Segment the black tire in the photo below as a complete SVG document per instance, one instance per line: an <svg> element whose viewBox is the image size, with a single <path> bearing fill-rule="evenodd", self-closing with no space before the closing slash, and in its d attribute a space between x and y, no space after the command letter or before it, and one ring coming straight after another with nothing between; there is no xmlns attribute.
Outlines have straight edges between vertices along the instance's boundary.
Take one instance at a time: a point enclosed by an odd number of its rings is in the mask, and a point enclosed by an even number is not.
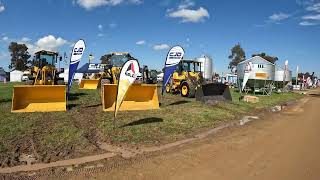
<svg viewBox="0 0 320 180"><path fill-rule="evenodd" d="M182 82L180 86L180 93L182 97L187 97L191 98L195 97L195 87L191 84L193 83L189 83L185 81L186 82ZM187 91L186 93L182 91L186 90Z"/></svg>

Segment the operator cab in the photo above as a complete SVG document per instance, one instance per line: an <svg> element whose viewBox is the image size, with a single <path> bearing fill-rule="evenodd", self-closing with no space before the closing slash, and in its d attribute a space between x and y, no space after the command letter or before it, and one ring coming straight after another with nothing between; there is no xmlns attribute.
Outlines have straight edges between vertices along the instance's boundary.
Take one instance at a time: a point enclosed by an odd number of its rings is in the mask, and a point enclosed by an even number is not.
<svg viewBox="0 0 320 180"><path fill-rule="evenodd" d="M180 73L184 72L182 71L189 72L201 72L201 62L199 62L192 60L183 60L181 61L180 62L178 68L177 66L177 71Z"/></svg>
<svg viewBox="0 0 320 180"><path fill-rule="evenodd" d="M34 64L33 62L34 65L39 67L41 68L45 66L55 66L56 61L57 63L58 53L55 52L42 50L43 51L40 51L36 52L33 60Z"/></svg>
<svg viewBox="0 0 320 180"><path fill-rule="evenodd" d="M129 53L123 52L112 52L111 54L110 52L109 62L111 67L122 67L126 61L127 61L134 58L132 58L132 57Z"/></svg>

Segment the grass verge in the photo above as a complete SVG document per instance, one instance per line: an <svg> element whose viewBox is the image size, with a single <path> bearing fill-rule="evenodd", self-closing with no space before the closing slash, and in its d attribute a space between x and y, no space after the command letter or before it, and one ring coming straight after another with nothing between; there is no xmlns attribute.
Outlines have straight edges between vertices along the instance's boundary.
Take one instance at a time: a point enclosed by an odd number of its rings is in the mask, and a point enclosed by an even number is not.
<svg viewBox="0 0 320 180"><path fill-rule="evenodd" d="M19 163L13 159L21 153L34 154L38 154L42 161L46 162L65 158L90 154L100 151L96 146L96 141L108 141L114 143L139 144L154 144L168 142L183 138L200 129L214 127L221 123L235 118L255 109L260 109L299 98L303 95L292 93L274 94L270 97L264 96L259 97L261 102L254 104L246 103L238 100L240 96L239 93L232 91L233 101L220 103L214 106L206 105L189 98L183 98L177 95L166 94L162 100L161 110L145 111L119 112L117 119L117 129L113 128L113 112L103 112L102 109L99 90L79 90L77 85L73 86L70 100L71 108L68 112L29 113L10 113L11 103L12 89L15 84L8 83L0 85L0 165L2 166Z"/></svg>

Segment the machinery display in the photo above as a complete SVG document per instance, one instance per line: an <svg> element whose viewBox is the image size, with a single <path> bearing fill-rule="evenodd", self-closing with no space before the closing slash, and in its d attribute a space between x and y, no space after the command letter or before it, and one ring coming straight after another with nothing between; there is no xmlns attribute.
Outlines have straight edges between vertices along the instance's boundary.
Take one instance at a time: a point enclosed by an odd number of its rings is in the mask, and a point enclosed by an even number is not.
<svg viewBox="0 0 320 180"><path fill-rule="evenodd" d="M105 69L100 78L101 80L101 95L103 107L104 111L114 111L114 103L116 99L117 89L119 78L121 68L126 61L133 58L129 53L115 52L110 54L109 59L109 65L105 67ZM148 82L143 82L143 74L139 73L137 74L141 74L137 77L136 83L132 85L129 89L120 109L120 110L138 110L159 109L159 102L157 92L157 84L145 84Z"/></svg>
<svg viewBox="0 0 320 180"><path fill-rule="evenodd" d="M273 90L275 77L275 65L272 63L264 59L259 56L255 56L251 58L242 62L237 65L237 74L240 87L244 84L245 88L244 91L245 93L252 92L255 94L260 93L264 95L271 95ZM250 71L248 78L249 79L245 79L245 74L246 68L249 63L251 64Z"/></svg>
<svg viewBox="0 0 320 180"><path fill-rule="evenodd" d="M157 89L157 85L155 84L133 84L128 90L127 94L121 106L120 111L137 110L146 110L159 109L159 103ZM102 101L103 111L114 111L118 85L116 84L104 84L102 90Z"/></svg>
<svg viewBox="0 0 320 180"><path fill-rule="evenodd" d="M59 111L66 111L66 87L62 78L59 78L59 73L56 68L55 65L58 59L58 53L49 51L42 50L35 53L33 61L33 66L27 71L30 71L30 74L27 79L27 85L14 86L13 90L12 105L11 112L36 112Z"/></svg>
<svg viewBox="0 0 320 180"><path fill-rule="evenodd" d="M156 70L152 69L149 70L148 66L143 66L142 70L143 78L143 83L148 84L157 84L157 78L158 72Z"/></svg>
<svg viewBox="0 0 320 180"><path fill-rule="evenodd" d="M119 73L122 66L128 59L132 59L133 58L129 53L125 52L112 52L108 54L107 55L108 59L107 60L108 63L104 65L100 72L96 73L95 72L91 78L88 74L84 79L81 80L79 87L81 89L97 89L101 83L104 84L117 84L118 80Z"/></svg>
<svg viewBox="0 0 320 180"><path fill-rule="evenodd" d="M201 63L197 60L185 60L183 59L180 63L177 69L173 74L171 79L171 83L168 84L165 89L167 93L179 94L183 97L196 98L196 100L201 101L207 103L207 102L216 101L232 100L229 88L227 85L215 83L207 83L204 79L202 73L201 67Z"/></svg>

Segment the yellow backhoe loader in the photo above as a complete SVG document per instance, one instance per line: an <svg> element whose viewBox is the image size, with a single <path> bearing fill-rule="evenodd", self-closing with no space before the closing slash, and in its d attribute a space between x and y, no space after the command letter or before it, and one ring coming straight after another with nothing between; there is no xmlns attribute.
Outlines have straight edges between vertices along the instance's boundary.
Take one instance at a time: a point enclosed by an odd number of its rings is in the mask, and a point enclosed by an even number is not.
<svg viewBox="0 0 320 180"><path fill-rule="evenodd" d="M63 79L58 77L58 73L55 64L57 61L59 55L55 52L47 51L41 50L43 51L36 52L33 61L33 66L29 69L30 73L27 82L28 85L24 85L14 86L13 91L12 103L12 107L11 112L38 112L61 111L66 111L66 87L64 83Z"/></svg>
<svg viewBox="0 0 320 180"><path fill-rule="evenodd" d="M232 100L229 88L227 85L214 83L208 83L204 81L202 74L201 66L201 62L193 60L182 60L179 64L176 71L172 74L171 82L167 84L165 89L167 93L179 94L183 97L196 98L196 100L201 101L207 103L215 103L218 101L228 100Z"/></svg>
<svg viewBox="0 0 320 180"><path fill-rule="evenodd" d="M114 111L115 101L116 99L118 82L121 68L126 61L133 58L129 53L115 52L114 53L110 53L109 66L105 66L107 67L101 76L101 88L103 111ZM159 104L157 90L157 84L141 84L142 80L142 74L138 78L137 82L130 87L119 111L126 110L142 110L159 109Z"/></svg>

